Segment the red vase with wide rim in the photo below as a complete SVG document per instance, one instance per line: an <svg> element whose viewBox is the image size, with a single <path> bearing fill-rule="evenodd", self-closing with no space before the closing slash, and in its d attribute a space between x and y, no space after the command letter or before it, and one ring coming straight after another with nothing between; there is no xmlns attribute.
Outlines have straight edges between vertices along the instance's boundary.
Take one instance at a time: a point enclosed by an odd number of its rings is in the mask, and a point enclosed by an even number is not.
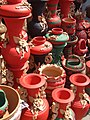
<svg viewBox="0 0 90 120"><path fill-rule="evenodd" d="M44 98L46 97L45 94L44 89L45 91L46 81L44 77L40 75L35 73L31 73L31 74L26 75L21 78L20 81L21 87L22 85L25 89L26 88L28 95L28 102L30 110L26 109L24 109L21 117L21 120L34 119L35 115L36 117L37 120L43 120L41 119L46 120L47 120L49 113L49 106L48 101ZM35 111L36 108L36 112ZM37 114L35 113L37 112Z"/></svg>
<svg viewBox="0 0 90 120"><path fill-rule="evenodd" d="M75 120L75 115L73 111L70 107L71 102L74 100L74 93L68 89L66 88L57 88L53 90L52 95L53 101L51 109L52 111L52 117L50 118L57 119L66 119L66 114L65 116L67 110L68 114L67 115L68 116L68 120L69 119L71 115L72 119L73 120Z"/></svg>
<svg viewBox="0 0 90 120"><path fill-rule="evenodd" d="M90 81L89 77L83 74L78 73L76 74L72 74L69 79L70 79L71 83L73 84L71 88L74 92L75 94L75 98L73 102L72 103L72 108L74 111L76 116L76 120L81 120L87 113L89 109L90 98L89 97L85 92L85 88L90 82ZM79 112L79 116L78 114Z"/></svg>

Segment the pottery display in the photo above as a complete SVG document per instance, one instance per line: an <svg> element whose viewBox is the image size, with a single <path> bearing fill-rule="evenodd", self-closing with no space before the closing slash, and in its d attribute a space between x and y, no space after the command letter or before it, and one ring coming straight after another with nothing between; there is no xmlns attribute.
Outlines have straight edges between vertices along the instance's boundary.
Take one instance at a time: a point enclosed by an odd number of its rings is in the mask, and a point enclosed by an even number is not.
<svg viewBox="0 0 90 120"><path fill-rule="evenodd" d="M53 90L52 95L53 100L51 108L52 112L51 120L66 119L70 119L75 120L75 116L74 112L71 108L71 103L74 99L74 93L68 89L66 88L57 88Z"/></svg>
<svg viewBox="0 0 90 120"><path fill-rule="evenodd" d="M63 88L65 85L66 79L66 75L65 71L62 67L58 66L55 64L49 64L45 65L41 65L41 67L39 69L39 74L45 77L47 83L47 87L45 91L46 91L47 99L51 105L52 98L51 93L52 95L52 91L56 88Z"/></svg>
<svg viewBox="0 0 90 120"><path fill-rule="evenodd" d="M30 65L29 63L29 72L38 72L38 68L43 64L48 64L52 62L52 54L50 53L52 49L52 45L49 41L48 42L44 36L36 36L38 37L34 37L29 43L30 47L30 52L31 52L29 60Z"/></svg>
<svg viewBox="0 0 90 120"><path fill-rule="evenodd" d="M73 102L72 103L72 109L74 110L75 114L75 116L76 120L81 120L87 113L89 109L90 100L89 95L85 93L85 88L89 83L90 85L90 81L89 77L83 74L79 73L75 74L72 74L69 79L71 83L72 83L71 88L75 95L75 98ZM79 112L79 116L78 114Z"/></svg>
<svg viewBox="0 0 90 120"><path fill-rule="evenodd" d="M52 63L54 63L60 66L61 66L61 57L63 54L63 50L66 45L67 45L67 41L69 40L69 35L65 32L64 32L62 28L54 28L50 31L48 31L48 33L46 35L46 39L50 42L52 43L53 47L52 52L52 56L53 58Z"/></svg>
<svg viewBox="0 0 90 120"><path fill-rule="evenodd" d="M42 120L47 120L49 113L49 105L47 100L46 99L45 88L46 90L46 81L44 77L45 76L38 75L40 74L32 73L27 75L26 75L21 78L20 81L21 86L25 88L26 89L28 94L27 99L28 99L29 109L23 109L22 116L21 115L21 120L26 120L27 118L29 119L40 120L44 119Z"/></svg>
<svg viewBox="0 0 90 120"><path fill-rule="evenodd" d="M8 102L8 110L4 116L3 116L2 120L12 120L10 119L15 120L13 119L17 120L20 120L21 114L22 110L21 112L20 98L20 97L17 91L11 87L4 85L0 85L0 88L5 92ZM0 99L1 101L1 97L0 95Z"/></svg>

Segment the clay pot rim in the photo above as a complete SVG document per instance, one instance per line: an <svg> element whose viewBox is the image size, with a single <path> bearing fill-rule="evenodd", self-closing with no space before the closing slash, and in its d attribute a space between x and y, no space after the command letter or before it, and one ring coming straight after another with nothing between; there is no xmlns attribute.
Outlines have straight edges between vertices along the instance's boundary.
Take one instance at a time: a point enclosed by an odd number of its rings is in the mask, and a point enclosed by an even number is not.
<svg viewBox="0 0 90 120"><path fill-rule="evenodd" d="M62 22L67 23L76 23L76 19L68 17L66 17L62 19ZM71 19L73 21L69 22L71 21L67 21L67 19Z"/></svg>
<svg viewBox="0 0 90 120"><path fill-rule="evenodd" d="M58 35L63 33L63 29L61 28L53 28L52 31L52 33Z"/></svg>
<svg viewBox="0 0 90 120"><path fill-rule="evenodd" d="M38 74L34 73L29 73L31 74L27 74L23 76L22 77L19 81L22 86L28 89L34 89L42 87L44 84L45 86L46 81L44 77L45 76L42 76ZM26 82L26 80L28 77L32 77L33 76L37 77L36 76L39 78L40 78L40 82L35 84L31 85Z"/></svg>
<svg viewBox="0 0 90 120"><path fill-rule="evenodd" d="M3 120L8 119L10 115L11 116L14 116L12 115L16 112L20 105L20 97L18 92L13 88L9 86L4 85L0 85L1 88L4 88L2 87L7 88L13 90L17 95L18 99L18 103L15 109L8 115L4 118L1 119Z"/></svg>
<svg viewBox="0 0 90 120"><path fill-rule="evenodd" d="M43 36L37 36L32 39L32 43L38 45L44 44L46 42L46 38Z"/></svg>
<svg viewBox="0 0 90 120"><path fill-rule="evenodd" d="M89 84L90 82L90 80L88 76L84 74L80 73L74 73L76 74L72 74L69 78L70 82L77 86L85 86ZM82 83L80 81L80 83L76 81L75 82L75 77L79 77L78 78L81 76L83 77L87 80L86 81ZM80 80L80 79L79 78L79 80Z"/></svg>
<svg viewBox="0 0 90 120"><path fill-rule="evenodd" d="M52 96L54 100L60 103L69 103L74 100L75 97L73 92L70 90L66 88L57 88L52 91ZM70 97L65 100L63 99L59 99L57 95L58 92L59 94L59 91L65 91L69 93Z"/></svg>

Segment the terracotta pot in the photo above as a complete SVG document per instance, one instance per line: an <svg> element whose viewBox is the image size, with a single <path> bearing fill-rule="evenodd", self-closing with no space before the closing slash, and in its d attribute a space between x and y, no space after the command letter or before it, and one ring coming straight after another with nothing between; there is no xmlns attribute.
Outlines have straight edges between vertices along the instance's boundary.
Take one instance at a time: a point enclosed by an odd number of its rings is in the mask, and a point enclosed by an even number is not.
<svg viewBox="0 0 90 120"><path fill-rule="evenodd" d="M29 60L30 64L30 70L33 71L39 68L43 63L47 64L52 62L52 55L50 53L52 49L52 44L48 41L46 41L46 38L42 36L39 36L35 37L29 42L31 55Z"/></svg>
<svg viewBox="0 0 90 120"><path fill-rule="evenodd" d="M87 102L90 102L90 98L89 97L85 92L85 88L90 82L90 80L86 75L78 73L76 74L71 75L69 79L70 79L71 83L75 86L72 86L72 90L73 89L75 94L75 98L72 104L72 108L74 111L76 116L76 120L81 120L87 113L89 109L89 103ZM79 116L78 114L79 112Z"/></svg>
<svg viewBox="0 0 90 120"><path fill-rule="evenodd" d="M60 88L64 87L66 80L66 75L65 71L62 67L52 64L46 64L48 65L43 65L39 68L39 72L41 72L38 74L45 76L45 77L47 84L46 92L47 94L47 98L49 102L50 104L52 100L51 96L52 92L55 88L59 88L62 87Z"/></svg>
<svg viewBox="0 0 90 120"><path fill-rule="evenodd" d="M70 115L72 116L72 120L75 120L75 115L72 109L70 109L70 103L74 100L74 96L73 92L66 88L57 88L53 90L52 95L53 101L52 106L51 110L52 108L52 118L55 119L65 119L66 118L65 113L66 115L66 112L70 113L69 115L68 113L68 117L69 119Z"/></svg>
<svg viewBox="0 0 90 120"><path fill-rule="evenodd" d="M71 84L69 80L69 76L72 74L77 73L84 73L85 69L85 66L83 62L79 56L73 54L69 56L68 57L67 59L63 58L62 61L62 65L66 72L67 77L66 78L66 82L65 86L68 88L70 88L70 84Z"/></svg>
<svg viewBox="0 0 90 120"><path fill-rule="evenodd" d="M50 14L47 19L48 25L50 30L51 29L55 27L60 27L61 25L61 20L59 16L57 14L57 9L59 0L49 0L47 3L48 11L49 9Z"/></svg>
<svg viewBox="0 0 90 120"><path fill-rule="evenodd" d="M21 114L21 110L20 101L20 97L17 91L11 87L4 85L0 85L0 87L3 91L4 90L5 93L8 100L9 105L8 109L8 113L1 119L3 120L10 120L11 119L20 120Z"/></svg>
<svg viewBox="0 0 90 120"><path fill-rule="evenodd" d="M69 14L70 16L70 7L71 3L75 0L66 0L62 1L64 0L59 0L60 7L61 11L61 15L63 18L68 17ZM67 7L66 8L66 6L67 6Z"/></svg>
<svg viewBox="0 0 90 120"><path fill-rule="evenodd" d="M27 45L27 50L28 51L24 50L24 56L25 57L21 58L23 54L22 50L21 49L18 54L18 50L17 52L16 48L19 44L20 47L19 43L20 39L22 41L23 39L23 41L25 40L26 41L26 37L27 35L25 31L23 30L22 29L25 18L6 18L4 19L7 26L8 32L7 39L9 40L9 44L6 44L6 47L2 47L2 48L1 52L8 66L14 68L19 68L23 67L24 63L29 59L30 54L30 50L27 43L26 47ZM14 26L16 29L13 29ZM22 36L22 38L19 37ZM26 44L26 42L24 43ZM9 57L8 55L9 53ZM21 59L23 60L20 60Z"/></svg>
<svg viewBox="0 0 90 120"><path fill-rule="evenodd" d="M88 51L88 49L86 45L86 40L84 39L80 39L76 45L75 45L73 49L73 53L80 56L84 56Z"/></svg>
<svg viewBox="0 0 90 120"><path fill-rule="evenodd" d="M73 47L77 44L78 40L78 37L74 35L75 36L70 35L72 36L69 35L69 40L67 41L67 45L65 47L63 51L65 59L66 58L68 58L68 56L73 54Z"/></svg>
<svg viewBox="0 0 90 120"><path fill-rule="evenodd" d="M38 75L40 74L30 73L32 74L29 74L25 76L23 76L20 80L20 82L21 86L22 86L27 89L28 95L28 102L30 106L29 106L31 110L26 109L26 110L24 109L21 120L26 120L27 118L29 119L33 119L36 115L36 120L42 120L40 119L47 120L49 112L49 105L46 99L45 100L46 95L45 97L45 92L42 90L45 90L45 87L44 89L46 82L43 76ZM36 106L36 110L38 114L36 114L34 110L35 108L34 104L35 106L36 104L37 108ZM40 105L38 106L37 105ZM40 109L41 108L43 109Z"/></svg>
<svg viewBox="0 0 90 120"><path fill-rule="evenodd" d="M72 18L71 18L66 17L62 19L62 21L61 25L64 31L68 33L70 35L74 35L76 31L76 19Z"/></svg>

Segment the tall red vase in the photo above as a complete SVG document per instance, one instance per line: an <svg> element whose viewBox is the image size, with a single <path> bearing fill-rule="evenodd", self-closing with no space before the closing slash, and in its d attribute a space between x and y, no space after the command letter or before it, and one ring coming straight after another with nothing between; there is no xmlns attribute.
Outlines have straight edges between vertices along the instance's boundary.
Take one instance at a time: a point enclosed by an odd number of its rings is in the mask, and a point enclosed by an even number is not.
<svg viewBox="0 0 90 120"><path fill-rule="evenodd" d="M89 77L83 74L78 73L76 74L72 74L69 79L70 79L71 83L73 84L72 89L73 90L75 94L75 98L73 102L72 103L72 108L74 111L76 116L76 120L81 120L87 113L89 109L90 98L89 97L85 92L85 87L90 83L90 79L88 78ZM79 116L78 114L79 112Z"/></svg>
<svg viewBox="0 0 90 120"><path fill-rule="evenodd" d="M50 117L54 120L63 119L71 119L72 117L72 120L75 120L75 115L73 111L70 107L71 102L74 100L74 93L68 89L66 88L57 88L53 90L52 95L53 101L51 109L52 109L52 117Z"/></svg>
<svg viewBox="0 0 90 120"><path fill-rule="evenodd" d="M70 7L71 3L75 0L59 0L60 8L61 10L61 14L62 18L68 17L68 16L70 13Z"/></svg>
<svg viewBox="0 0 90 120"><path fill-rule="evenodd" d="M27 90L28 96L28 102L30 110L26 109L24 109L22 113L21 120L25 120L29 119L31 120L35 118L35 120L47 120L49 113L49 106L48 102L45 97L46 97L45 92L45 90L44 92L46 86L46 82L44 77L39 75L40 74L32 73L27 75L26 75L21 78L20 81L21 86L22 86Z"/></svg>
<svg viewBox="0 0 90 120"><path fill-rule="evenodd" d="M59 0L50 0L47 2L48 10L50 14L48 17L47 21L48 23L49 29L51 29L55 27L60 27L61 25L61 21L60 16L57 15L57 11L58 5Z"/></svg>

